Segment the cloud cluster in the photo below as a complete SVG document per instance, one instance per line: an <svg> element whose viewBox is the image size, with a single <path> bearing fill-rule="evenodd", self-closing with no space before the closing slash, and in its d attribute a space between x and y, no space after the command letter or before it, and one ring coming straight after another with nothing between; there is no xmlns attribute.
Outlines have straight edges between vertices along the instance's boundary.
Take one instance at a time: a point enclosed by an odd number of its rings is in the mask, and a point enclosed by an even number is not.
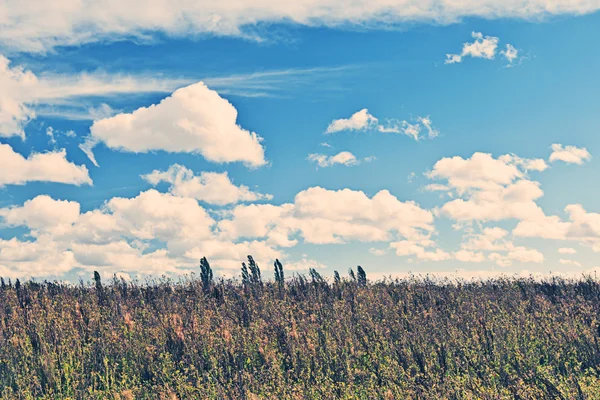
<svg viewBox="0 0 600 400"><path fill-rule="evenodd" d="M189 272L197 263L199 254L210 257L220 268L237 268L239 262L248 254L255 254L257 259L266 262L282 255L274 249L261 243L242 241L234 243L221 240L215 230L216 222L196 200L162 193L152 189L131 198L112 198L100 208L81 213L78 202L56 200L46 196L38 196L20 206L0 209L0 217L4 226L23 226L29 228L32 240L0 240L0 276L3 272L9 276L39 276L58 275L78 268L88 272L93 269L105 272L119 272L161 275L159 274Z"/></svg>
<svg viewBox="0 0 600 400"><path fill-rule="evenodd" d="M430 117L419 117L412 123L405 120L389 119L384 123L380 123L379 119L370 114L366 108L353 114L350 118L344 119L337 119L331 122L324 134L331 134L344 131L371 131L375 130L384 133L397 133L406 135L417 141L423 138L433 139L439 135L439 131L434 128L433 123ZM426 134L421 134L426 131Z"/></svg>
<svg viewBox="0 0 600 400"><path fill-rule="evenodd" d="M289 261L293 268L323 267L321 263L304 258L300 260L291 259L283 250L301 242L323 244L343 243L352 241L373 242L403 238L414 240L429 236L433 230L433 215L412 202L402 202L385 190L370 198L361 191L344 190L334 191L313 187L299 193L294 202L280 205L262 204L241 205L216 213L201 206L195 198L160 192L151 189L131 198L112 198L99 208L82 213L80 204L74 201L57 200L44 195L38 196L19 206L0 208L0 223L5 226L21 226L29 229L31 240L13 239L0 241L0 276L47 276L64 274L72 270L153 274L190 272L200 257L207 256L221 272L235 271L247 254L253 254L263 265L279 258Z"/></svg>
<svg viewBox="0 0 600 400"><path fill-rule="evenodd" d="M83 212L79 203L40 195L19 206L0 208L0 225L11 227L25 227L29 232L24 236L0 241L0 275L17 276L48 276L95 269L105 273L114 272L152 274L189 272L200 257L206 256L226 275L238 269L240 260L252 253L263 265L277 258L288 261L294 268L323 267L319 262L309 259L293 260L287 252L298 244L328 245L360 242L373 244L371 254L384 256L389 252L419 262L459 261L465 263L488 263L504 267L545 262L545 255L538 250L518 244L517 240L524 237L541 238L580 243L600 252L600 214L588 212L580 205L566 206L567 219L546 214L536 202L544 195L540 185L529 176L549 169L546 160L523 158L510 154L497 157L484 153L476 153L469 157L451 157L440 159L426 175L433 182L427 189L444 192L448 199L439 207L429 210L412 201L402 201L385 189L371 196L361 191L347 189L331 190L316 186L299 192L291 202L281 204L255 203L272 197L234 184L226 174L204 172L198 175L180 165L173 165L165 171L156 170L142 177L153 185L169 184L168 194L151 189L131 198L114 197L98 208ZM454 249L443 248L437 241L436 218L447 218L454 222L457 234L462 234L460 245ZM558 252L564 255L577 253L572 247L560 247ZM489 225L516 222L514 230ZM576 267L580 262L563 258L562 265ZM205 208L199 201L207 205L232 206L218 209ZM53 157L65 157L60 153L51 153Z"/></svg>
<svg viewBox="0 0 600 400"><path fill-rule="evenodd" d="M464 43L461 53L457 54L446 54L445 64L450 64L461 63L465 57L478 58L493 60L498 53L498 48L500 40L498 37L490 36L485 36L479 32L472 32L472 37L475 41ZM512 44L507 44L504 50L499 52L508 62L510 66L519 58L519 52Z"/></svg>
<svg viewBox="0 0 600 400"><path fill-rule="evenodd" d="M57 46L78 45L85 43L134 37L140 40L146 40L155 32L172 36L197 36L203 34L237 36L255 39L263 30L253 29L271 23L291 23L309 26L357 26L361 28L416 22L442 24L454 23L464 18L520 18L531 19L552 15L592 13L600 8L597 2L577 0L557 0L550 2L543 0L435 0L416 2L409 0L400 0L393 2L385 0L360 0L349 3L338 0L282 2L275 0L266 0L259 3L173 0L169 2L158 0L135 0L116 2L110 0L84 1L64 1L58 6L54 3L41 0L32 0L25 3L18 0L5 0L0 17L0 44L15 50L41 52L48 51Z"/></svg>

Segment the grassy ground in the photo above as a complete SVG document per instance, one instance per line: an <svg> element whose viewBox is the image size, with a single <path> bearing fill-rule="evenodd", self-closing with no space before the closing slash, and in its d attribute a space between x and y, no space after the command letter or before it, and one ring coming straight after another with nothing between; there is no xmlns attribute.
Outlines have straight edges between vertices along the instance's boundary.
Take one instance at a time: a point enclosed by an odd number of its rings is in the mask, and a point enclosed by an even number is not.
<svg viewBox="0 0 600 400"><path fill-rule="evenodd" d="M591 279L575 282L555 280L545 282L507 279L473 283L415 279L368 283L359 277L327 283L316 273L309 278L294 278L285 282L264 282L247 275L243 282L192 279L135 283L115 280L109 284L81 285L60 285L53 283L4 283L0 289L0 396L6 399L195 399L338 399L600 399L600 285Z"/></svg>

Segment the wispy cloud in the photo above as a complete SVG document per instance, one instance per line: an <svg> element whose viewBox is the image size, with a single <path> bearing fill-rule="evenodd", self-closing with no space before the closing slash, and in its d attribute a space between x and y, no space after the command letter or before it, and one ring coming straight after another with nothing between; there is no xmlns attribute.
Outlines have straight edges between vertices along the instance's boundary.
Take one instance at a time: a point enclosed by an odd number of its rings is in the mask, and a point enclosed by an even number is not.
<svg viewBox="0 0 600 400"><path fill-rule="evenodd" d="M600 7L597 1L567 0L520 0L517 8L514 2L493 0L437 0L416 2L412 0L358 0L350 2L338 0L284 2L277 0L266 0L259 2L201 1L174 0L167 2L160 0L132 0L116 2L109 0L62 2L60 7L45 0L4 0L0 21L0 46L16 51L47 52L59 46L76 46L81 44L134 38L145 41L152 40L155 34L181 37L232 36L255 40L261 40L273 34L272 30L264 29L265 25L287 23L315 27L377 28L419 23L451 24L467 17L532 19L546 16L567 14L580 15L597 11Z"/></svg>

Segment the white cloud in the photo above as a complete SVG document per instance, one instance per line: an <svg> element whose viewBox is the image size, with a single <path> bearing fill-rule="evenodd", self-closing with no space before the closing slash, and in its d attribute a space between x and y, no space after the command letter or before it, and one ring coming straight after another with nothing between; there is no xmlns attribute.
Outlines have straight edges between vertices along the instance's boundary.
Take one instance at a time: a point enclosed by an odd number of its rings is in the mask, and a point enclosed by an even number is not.
<svg viewBox="0 0 600 400"><path fill-rule="evenodd" d="M193 171L178 164L174 164L165 171L156 170L149 174L141 176L147 181L155 186L162 182L168 182L171 186L169 191L176 196L193 198L210 204L221 205L235 204L241 202L251 202L261 200L271 200L273 196L252 191L245 185L237 186L232 183L227 173L203 172L198 176L194 175Z"/></svg>
<svg viewBox="0 0 600 400"><path fill-rule="evenodd" d="M433 122L429 116L423 117L417 117L414 123L403 120L389 119L384 123L379 124L379 119L370 114L366 108L357 112L347 119L340 119L332 121L326 130L324 134L330 134L342 131L359 131L376 130L383 133L399 133L410 137L417 141L423 138L433 139L439 135L439 131L433 126ZM425 131L425 135L420 134Z"/></svg>
<svg viewBox="0 0 600 400"><path fill-rule="evenodd" d="M527 179L527 171L531 170L542 171L547 167L543 160L531 159L525 159L512 155L506 155L495 159L490 154L476 153L471 158L465 159L461 157L444 158L435 164L433 170L425 174L429 179L444 179L454 199L444 204L439 210L439 214L449 217L457 221L497 221L505 219L515 219L524 220L541 219L545 217L543 211L535 202L544 194L538 182ZM443 190L444 186L428 186L426 190L438 189Z"/></svg>
<svg viewBox="0 0 600 400"><path fill-rule="evenodd" d="M512 45L511 44L507 44L505 49L500 52L505 58L508 62L511 66L518 57L519 51Z"/></svg>
<svg viewBox="0 0 600 400"><path fill-rule="evenodd" d="M376 256L382 256L386 254L387 254L387 250L385 249L370 248L368 252Z"/></svg>
<svg viewBox="0 0 600 400"><path fill-rule="evenodd" d="M0 136L11 136L15 135L24 138L25 136L23 128L29 120L35 117L34 111L27 106L23 100L24 94L19 92L29 90L37 85L37 79L34 74L19 67L10 68L8 59L0 54L0 86L2 89L0 92Z"/></svg>
<svg viewBox="0 0 600 400"><path fill-rule="evenodd" d="M32 153L27 159L14 151L11 146L4 144L0 144L0 187L11 184L14 185L22 185L28 182L37 181L43 181L79 185L86 184L91 185L92 181L85 166L79 166L69 162L66 158L66 150L62 150L44 153Z"/></svg>
<svg viewBox="0 0 600 400"><path fill-rule="evenodd" d="M559 262L563 265L570 265L576 267L582 267L582 264L574 260L564 259L560 259Z"/></svg>
<svg viewBox="0 0 600 400"><path fill-rule="evenodd" d="M565 207L565 211L568 215L568 220L565 221L558 216L548 216L544 219L523 221L519 223L513 231L514 236L529 237L534 237L566 241L574 241L590 247L596 252L600 252L600 214L586 211L580 204L572 204ZM560 254L572 254L566 252Z"/></svg>
<svg viewBox="0 0 600 400"><path fill-rule="evenodd" d="M262 139L255 133L246 130L237 125L237 110L226 100L220 97L218 93L206 87L200 82L177 90L158 104L140 108L131 113L124 113L94 122L90 130L92 139L105 144L110 148L129 152L142 153L158 150L173 152L198 153L208 160L216 163L241 162L252 167L265 166L264 150L261 144Z"/></svg>
<svg viewBox="0 0 600 400"><path fill-rule="evenodd" d="M454 254L454 258L459 261L463 262L467 262L480 263L486 261L486 259L485 254L484 254L480 252L476 252L465 250L460 250L455 253Z"/></svg>
<svg viewBox="0 0 600 400"><path fill-rule="evenodd" d="M568 146L564 147L560 144L553 144L552 147L553 151L549 159L550 162L561 161L567 163L571 163L581 165L586 161L588 161L591 159L591 155L586 148L580 148L573 146Z"/></svg>
<svg viewBox="0 0 600 400"><path fill-rule="evenodd" d="M573 248L560 248L557 250L559 254L576 254L577 252L577 250Z"/></svg>
<svg viewBox="0 0 600 400"><path fill-rule="evenodd" d="M418 122L419 122L424 126L427 131L427 137L431 139L435 138L439 135L439 131L437 130L433 127L433 123L430 117L428 116L426 117L418 117Z"/></svg>
<svg viewBox="0 0 600 400"><path fill-rule="evenodd" d="M435 244L430 241L421 241L403 240L389 244L391 248L395 249L396 255L401 256L415 256L418 260L425 261L443 261L452 259L452 255L443 250L437 248L433 250L427 250Z"/></svg>
<svg viewBox="0 0 600 400"><path fill-rule="evenodd" d="M463 44L462 52L459 54L447 54L445 63L448 64L461 63L464 57L482 58L487 59L492 59L495 57L499 42L499 37L485 36L479 32L472 32L472 36L475 40L470 43L468 42Z"/></svg>
<svg viewBox="0 0 600 400"><path fill-rule="evenodd" d="M327 268L327 266L315 260L309 259L304 257L299 260L285 263L284 269L288 271L307 271L312 268L316 270L323 269Z"/></svg>
<svg viewBox="0 0 600 400"><path fill-rule="evenodd" d="M361 159L359 159L353 154L351 152L343 151L333 156L329 156L322 154L313 153L308 155L307 160L315 163L320 167L324 168L333 166L337 164L347 166L352 166L360 164L362 162L368 162L373 161L376 157L368 157Z"/></svg>
<svg viewBox="0 0 600 400"><path fill-rule="evenodd" d="M330 134L342 131L361 131L369 129L373 129L378 123L378 119L371 115L366 108L353 114L350 118L346 119L339 119L332 121L325 131L326 134Z"/></svg>
<svg viewBox="0 0 600 400"><path fill-rule="evenodd" d="M415 22L443 24L455 23L464 18L516 18L533 19L547 16L567 14L584 14L596 11L600 7L595 1L569 0L559 0L551 2L540 0L499 1L495 0L438 0L422 2L403 0L392 2L384 0L360 0L349 3L338 0L325 0L318 3L310 0L300 0L293 3L269 0L258 3L238 2L191 2L183 0L175 0L168 3L160 0L116 2L105 0L90 2L63 2L59 5L40 0L33 0L26 3L18 0L6 0L0 18L0 43L11 49L42 52L62 45L79 45L85 43L134 37L145 40L155 31L172 36L197 36L203 34L210 34L256 38L261 30L255 29L256 25L285 22L310 26L342 26L373 27Z"/></svg>
<svg viewBox="0 0 600 400"><path fill-rule="evenodd" d="M493 253L489 255L489 259L495 261L499 266L506 267L513 265L514 262L525 263L544 263L544 256L541 252L536 249L531 249L519 246L513 248L505 254Z"/></svg>
<svg viewBox="0 0 600 400"><path fill-rule="evenodd" d="M294 204L270 205L241 205L234 208L225 219L217 223L224 236L230 238L265 238L269 241L282 246L296 245L298 233L308 243L323 244L356 241L368 242L387 241L395 237L414 239L429 235L433 230L433 215L428 211L421 208L414 202L402 202L385 190L379 192L371 198L362 192L345 189L337 191L314 187L296 194Z"/></svg>
<svg viewBox="0 0 600 400"><path fill-rule="evenodd" d="M393 119L387 120L385 124L381 124L377 126L377 131L384 133L399 133L410 137L417 141L423 138L433 139L439 135L439 131L433 127L433 123L430 117L417 117L416 122L412 123L402 119L402 121ZM426 131L426 135L420 134L424 131Z"/></svg>

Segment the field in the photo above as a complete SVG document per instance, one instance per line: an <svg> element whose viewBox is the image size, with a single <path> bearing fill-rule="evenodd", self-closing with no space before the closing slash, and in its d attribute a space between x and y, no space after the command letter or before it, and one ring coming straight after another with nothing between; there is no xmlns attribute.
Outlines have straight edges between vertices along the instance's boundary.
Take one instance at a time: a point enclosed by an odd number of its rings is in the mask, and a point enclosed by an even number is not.
<svg viewBox="0 0 600 400"><path fill-rule="evenodd" d="M241 280L214 280L208 263L204 260L198 275L175 281L165 279L143 282L101 281L98 274L90 284L69 284L2 281L0 292L0 394L3 399L305 399L600 399L600 285L592 278L578 281L518 279L503 279L475 282L432 280L424 278L370 282L362 269L350 276L326 280L312 269L307 277L297 275L284 280L285 267L278 265L274 279L264 279L252 259L244 268Z"/></svg>

